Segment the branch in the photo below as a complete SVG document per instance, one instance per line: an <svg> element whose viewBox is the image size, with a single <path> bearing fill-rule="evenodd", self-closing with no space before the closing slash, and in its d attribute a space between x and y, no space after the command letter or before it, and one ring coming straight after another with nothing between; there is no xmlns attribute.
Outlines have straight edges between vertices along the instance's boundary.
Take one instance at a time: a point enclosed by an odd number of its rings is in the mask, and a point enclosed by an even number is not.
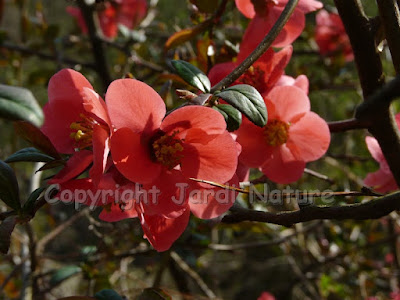
<svg viewBox="0 0 400 300"><path fill-rule="evenodd" d="M289 0L285 8L275 24L270 31L251 54L238 66L229 74L217 84L211 88L211 94L226 87L232 84L236 80L267 50L271 45L285 25L292 14L299 0Z"/></svg>
<svg viewBox="0 0 400 300"><path fill-rule="evenodd" d="M231 208L232 214L225 216L222 220L222 222L229 223L235 223L245 221L253 221L270 223L289 227L297 223L305 222L315 220L344 220L348 219L355 220L377 219L387 215L393 211L400 210L400 192L396 192L364 203L341 206L326 207L324 206L305 206L297 211L274 213L251 210L236 206Z"/></svg>
<svg viewBox="0 0 400 300"><path fill-rule="evenodd" d="M328 125L331 133L336 132L342 132L350 130L361 129L366 129L369 125L365 122L361 122L361 121L354 118L353 119L337 121L329 122Z"/></svg>
<svg viewBox="0 0 400 300"><path fill-rule="evenodd" d="M392 83L386 86L381 90L384 83L384 76L382 72L382 65L375 44L375 37L374 20L369 20L364 13L361 5L360 0L334 0L351 42L353 49L358 72L365 102L356 109L356 119L363 123L367 123L369 132L376 138L398 186L400 186L400 134L395 122L393 114L389 107L394 95L398 93L398 88ZM391 98L387 96L392 92ZM395 83L400 79L396 78Z"/></svg>
<svg viewBox="0 0 400 300"><path fill-rule="evenodd" d="M77 0L77 3L81 11L86 24L88 29L88 32L92 47L92 49L95 61L96 70L98 74L101 79L104 89L106 89L112 80L108 69L108 65L105 54L105 49L102 40L98 35L97 29L95 23L93 7L86 4L84 0Z"/></svg>
<svg viewBox="0 0 400 300"><path fill-rule="evenodd" d="M384 78L381 61L375 45L375 29L373 25L374 23L365 15L360 0L335 0L335 3L348 35L353 49L356 64L364 97L365 99L372 94L384 84Z"/></svg>
<svg viewBox="0 0 400 300"><path fill-rule="evenodd" d="M383 26L385 33L386 40L388 44L391 53L392 59L397 76L400 74L400 29L399 8L396 0L378 0L377 2Z"/></svg>
<svg viewBox="0 0 400 300"><path fill-rule="evenodd" d="M7 42L4 42L0 44L0 48L3 48L8 50L15 51L19 52L23 54L36 56L42 59L49 60L56 62L57 62L61 59L55 55L48 54L31 49L24 46L19 45L15 45ZM94 69L95 65L91 63L82 62L69 58L62 57L61 62L70 65L74 66L75 65L81 65L85 67Z"/></svg>

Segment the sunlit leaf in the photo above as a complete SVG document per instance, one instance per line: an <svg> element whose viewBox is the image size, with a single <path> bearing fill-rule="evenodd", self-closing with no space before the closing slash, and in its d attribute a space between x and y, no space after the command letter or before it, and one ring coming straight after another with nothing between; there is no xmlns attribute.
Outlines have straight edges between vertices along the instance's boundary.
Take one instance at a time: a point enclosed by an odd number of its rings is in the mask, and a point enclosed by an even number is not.
<svg viewBox="0 0 400 300"><path fill-rule="evenodd" d="M201 91L205 93L210 92L211 84L207 76L200 70L196 67L185 61L179 60L174 60L171 62L177 73L180 76L189 84L197 88Z"/></svg>
<svg viewBox="0 0 400 300"><path fill-rule="evenodd" d="M221 98L233 106L241 112L252 122L256 125L262 127L266 125L268 116L266 107L263 99L259 92L253 87L249 85L242 84L233 86L227 88L221 92L214 95Z"/></svg>
<svg viewBox="0 0 400 300"><path fill-rule="evenodd" d="M213 108L222 114L227 124L227 130L230 132L237 130L240 126L242 121L242 115L237 109L230 105L225 104L221 104L219 105L213 106Z"/></svg>

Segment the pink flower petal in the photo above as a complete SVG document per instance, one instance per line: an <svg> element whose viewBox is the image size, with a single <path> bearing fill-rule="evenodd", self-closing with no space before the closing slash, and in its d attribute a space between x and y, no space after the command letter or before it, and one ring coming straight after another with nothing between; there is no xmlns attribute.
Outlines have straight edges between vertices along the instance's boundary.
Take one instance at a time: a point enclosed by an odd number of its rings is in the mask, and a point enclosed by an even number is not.
<svg viewBox="0 0 400 300"><path fill-rule="evenodd" d="M106 124L111 128L111 122L108 115L106 105L104 101L94 90L84 87L82 93L83 106L86 112L93 114L94 116L102 121Z"/></svg>
<svg viewBox="0 0 400 300"><path fill-rule="evenodd" d="M235 63L231 62L226 62L228 63L223 63L217 64L211 68L208 74L208 77L210 81L212 86L218 83L232 71L234 70L237 65Z"/></svg>
<svg viewBox="0 0 400 300"><path fill-rule="evenodd" d="M270 159L265 162L261 169L264 174L271 180L277 183L282 184L288 184L296 181L301 178L304 171L305 166L305 162L296 160L285 144L279 147L276 147Z"/></svg>
<svg viewBox="0 0 400 300"><path fill-rule="evenodd" d="M257 168L264 164L264 163L272 153L273 147L267 144L264 134L264 129L257 126L245 119L238 130L236 131L237 137L237 142L242 146L242 150L239 159L241 163L248 167L253 167Z"/></svg>
<svg viewBox="0 0 400 300"><path fill-rule="evenodd" d="M308 96L300 89L296 87L292 86L277 86L270 91L264 98L267 98L266 102L271 102L274 106L272 110L268 110L270 120L277 119L286 122L295 122L299 118L306 113L310 111L310 102Z"/></svg>
<svg viewBox="0 0 400 300"><path fill-rule="evenodd" d="M163 171L155 181L148 185L144 185L142 196L137 196L137 200L141 202L145 210L147 215L161 215L168 218L175 218L180 216L186 210L188 197L187 189L188 183L179 170Z"/></svg>
<svg viewBox="0 0 400 300"><path fill-rule="evenodd" d="M171 246L180 236L186 228L189 221L190 214L190 210L186 209L184 213L180 216L176 218L169 219L159 215L148 215L142 210L138 211L144 233L144 236L158 252L167 251Z"/></svg>
<svg viewBox="0 0 400 300"><path fill-rule="evenodd" d="M275 86L295 86L299 88L305 92L308 96L309 90L309 82L307 76L303 75L298 76L295 80L293 77L285 75L282 75L278 81Z"/></svg>
<svg viewBox="0 0 400 300"><path fill-rule="evenodd" d="M116 129L126 127L137 133L144 132L149 133L159 128L166 111L165 105L163 101L156 91L146 84L140 81L132 79L120 79L112 82L108 88L105 98L110 118L113 124Z"/></svg>
<svg viewBox="0 0 400 300"><path fill-rule="evenodd" d="M297 160L301 160L307 162L316 160L326 153L330 143L330 133L329 128L326 122L314 112L308 112L297 122L292 124L289 129L289 137L286 143L286 145Z"/></svg>
<svg viewBox="0 0 400 300"><path fill-rule="evenodd" d="M398 187L396 182L392 174L385 171L381 169L378 170L378 171L370 173L369 172L367 176L364 180L364 184L367 186L371 187L378 192L382 193L386 193L386 192L398 190Z"/></svg>
<svg viewBox="0 0 400 300"><path fill-rule="evenodd" d="M150 156L150 152L149 147L146 142L141 140L141 136L128 128L121 128L115 132L111 138L111 155L115 165L120 172L126 177L133 182L142 183L150 183L156 179L161 172L162 166L159 164L153 162Z"/></svg>
<svg viewBox="0 0 400 300"><path fill-rule="evenodd" d="M235 201L238 194L236 191L217 187L209 185L203 186L197 184L191 186L189 203L190 209L195 216L202 219L210 219L215 218L219 216L228 211ZM239 182L238 178L235 174L234 177L225 184L235 188L239 188Z"/></svg>
<svg viewBox="0 0 400 300"><path fill-rule="evenodd" d="M69 180L76 177L80 174L92 163L93 159L93 155L91 151L87 150L84 150L77 152L72 156L70 157L65 166L65 167L50 180L49 179L49 184L61 183Z"/></svg>
<svg viewBox="0 0 400 300"><path fill-rule="evenodd" d="M93 129L92 144L93 142L93 165L89 173L93 181L94 185L97 185L99 181L105 170L110 149L109 148L109 132L105 129L99 125L95 125Z"/></svg>
<svg viewBox="0 0 400 300"><path fill-rule="evenodd" d="M131 207L133 208L121 210L119 206L120 205L115 204L111 206L110 210L108 210L104 208L101 212L98 217L102 220L106 222L116 222L129 218L134 218L138 217L138 214L134 206Z"/></svg>
<svg viewBox="0 0 400 300"><path fill-rule="evenodd" d="M224 133L226 129L226 123L223 117L220 113L213 109L208 107L200 106L185 106L174 111L169 114L162 122L160 129L164 132L168 134L178 131L180 138L185 138L182 133L190 129L198 128L204 131L209 135L218 135Z"/></svg>
<svg viewBox="0 0 400 300"><path fill-rule="evenodd" d="M183 157L181 161L181 167L184 176L188 178L195 178L217 182L225 182L231 178L235 172L237 165L237 150L236 143L228 132L225 132L206 144L195 143L189 144L184 143Z"/></svg>
<svg viewBox="0 0 400 300"><path fill-rule="evenodd" d="M386 160L379 145L378 141L374 138L370 136L367 136L365 139L367 146L368 149L372 157L380 164L384 162L386 163Z"/></svg>
<svg viewBox="0 0 400 300"><path fill-rule="evenodd" d="M236 5L239 11L248 18L252 18L254 17L256 13L255 12L254 7L251 1L252 0L235 0Z"/></svg>

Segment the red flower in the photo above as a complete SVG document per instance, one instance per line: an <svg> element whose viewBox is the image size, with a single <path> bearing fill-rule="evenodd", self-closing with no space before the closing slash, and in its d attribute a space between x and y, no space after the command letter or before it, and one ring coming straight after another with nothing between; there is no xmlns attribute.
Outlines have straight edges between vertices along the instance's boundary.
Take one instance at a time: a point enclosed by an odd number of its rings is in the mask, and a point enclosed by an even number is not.
<svg viewBox="0 0 400 300"><path fill-rule="evenodd" d="M108 2L103 3L104 7L98 14L100 27L104 35L109 38L116 38L118 31L118 24L121 24L131 29L135 27L145 16L147 12L147 5L146 0L115 0L115 5ZM88 30L81 12L79 8L69 6L67 9L68 13L76 18L83 33L87 33Z"/></svg>
<svg viewBox="0 0 400 300"><path fill-rule="evenodd" d="M93 166L90 171L90 175L96 183L100 180L105 168L109 151L108 145L110 132L110 122L104 102L83 75L70 69L64 69L53 75L50 80L48 88L48 93L49 101L44 108L45 121L42 127L43 133L48 137L55 147L60 153L73 154L66 164L65 168L52 179L49 183L58 183L67 181L77 176L82 172L93 162Z"/></svg>
<svg viewBox="0 0 400 300"><path fill-rule="evenodd" d="M292 54L292 47L289 46L276 53L272 49L268 49L248 70L235 81L233 85L240 84L248 84L256 88L261 93L269 92L285 71L284 70L290 59ZM236 62L221 63L214 66L210 71L208 75L212 85L216 84L221 80L240 64L250 53L244 42L242 42L238 58Z"/></svg>
<svg viewBox="0 0 400 300"><path fill-rule="evenodd" d="M345 30L344 26L339 15L334 13L329 13L325 10L321 10L316 16L316 25L315 40L318 45L320 54L326 56L333 56L338 54L342 54L345 58L346 61L352 61L354 58L354 56L350 42Z"/></svg>
<svg viewBox="0 0 400 300"><path fill-rule="evenodd" d="M281 14L288 1L289 0L235 0L237 8L248 18L252 19L246 30L243 40L246 42L252 52L260 42L270 30ZM272 44L275 47L283 47L291 44L300 35L304 28L305 24L305 14L314 11L323 7L321 2L313 0L299 0L298 5L281 32Z"/></svg>
<svg viewBox="0 0 400 300"><path fill-rule="evenodd" d="M374 159L379 163L380 167L378 171L368 174L363 183L367 186L373 187L377 191L383 193L390 191L398 190L397 184L392 174L389 166L376 139L367 135L366 139L366 143L369 151ZM400 125L400 113L395 116L396 121L398 128Z"/></svg>
<svg viewBox="0 0 400 300"><path fill-rule="evenodd" d="M256 126L245 118L237 133L237 140L242 146L242 151L239 157L240 161L250 167L261 168L262 172L272 180L278 183L289 183L297 180L302 176L306 162L314 161L321 157L327 150L330 142L330 134L329 129L325 121L316 114L310 111L310 102L306 94L301 89L294 86L277 86L264 96L264 100L266 104L269 116L268 124L262 128Z"/></svg>
<svg viewBox="0 0 400 300"><path fill-rule="evenodd" d="M275 300L275 298L271 293L267 292L263 292L258 298L257 300Z"/></svg>
<svg viewBox="0 0 400 300"><path fill-rule="evenodd" d="M154 186L160 190L156 198L143 204L145 213L151 215L156 214L171 218L176 218L190 208L197 215L201 217L205 215L204 210L210 210L213 205L222 205L225 211L231 206L234 199L223 205L217 201L211 201L201 209L193 209L194 203L190 202L190 190L207 187L202 185L192 184L189 178L196 178L221 183L231 180L235 173L237 162L237 150L235 142L226 130L226 125L222 116L212 108L197 106L186 106L172 112L164 118L166 110L163 100L153 89L144 83L131 79L121 79L111 83L106 94L106 101L112 123L116 130L111 139L111 153L115 166L126 178L133 182L142 184L145 189L150 189ZM179 198L183 188L187 188L187 192L181 201L173 201L172 197ZM217 209L218 213L208 215L207 218L215 217L223 212ZM182 184L182 188L177 188L178 184Z"/></svg>

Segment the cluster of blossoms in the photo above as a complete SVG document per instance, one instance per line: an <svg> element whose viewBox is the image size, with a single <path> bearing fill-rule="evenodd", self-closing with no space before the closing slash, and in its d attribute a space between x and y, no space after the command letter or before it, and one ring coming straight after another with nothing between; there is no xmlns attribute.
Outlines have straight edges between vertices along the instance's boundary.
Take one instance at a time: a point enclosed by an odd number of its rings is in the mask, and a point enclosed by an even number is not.
<svg viewBox="0 0 400 300"><path fill-rule="evenodd" d="M272 181L284 184L296 181L302 176L307 162L317 160L327 151L330 141L330 133L326 122L316 114L310 111L310 101L308 97L308 80L306 76L301 75L295 79L289 76L284 75L284 69L292 56L292 48L291 44L300 34L304 28L305 14L323 7L320 2L312 0L300 0L298 6L278 37L273 43L273 47L283 47L278 53L270 49L243 74L234 84L248 84L254 86L263 97L268 113L268 124L262 128L256 126L245 118L236 133L238 143L243 147L239 158L241 173L246 174L250 168L258 168ZM216 84L228 74L250 54L276 21L288 1L262 1L236 0L237 8L247 17L252 18L241 43L240 48L236 62L217 64L209 71L209 77L212 84ZM247 178L243 175L240 179Z"/></svg>
<svg viewBox="0 0 400 300"><path fill-rule="evenodd" d="M99 217L106 221L116 221L127 218L140 218L145 236L158 251L167 250L186 228L191 210L197 217L207 219L219 216L231 207L237 194L230 192L218 194L213 187L206 184L193 182L190 178L199 178L211 181L239 185L235 174L239 147L226 129L225 119L218 112L209 107L197 106L190 106L177 109L166 116L166 107L160 96L150 87L144 83L133 79L122 79L113 81L109 86L103 101L83 75L70 69L64 69L54 75L50 80L48 89L49 101L44 108L45 120L42 131L51 141L59 152L71 155L64 168L48 182L60 185L60 192L81 190L96 195L98 190L114 191L105 199L91 197L79 200L83 204L104 207ZM141 189L141 194L127 193L122 201L115 196L127 191L134 191L138 184ZM75 178L89 168L89 178ZM79 201L78 199L68 199L68 201ZM156 189L155 193L149 190Z"/></svg>
<svg viewBox="0 0 400 300"><path fill-rule="evenodd" d="M291 43L301 34L305 24L305 14L321 8L323 4L314 0L300 0L297 7L273 45L281 50L277 52L271 48L233 84L249 84L256 88L263 97L270 119L264 127L258 127L245 118L237 131L230 133L226 130L225 120L219 112L207 106L184 106L167 114L165 104L159 95L147 84L133 79L121 79L113 81L108 88L104 101L82 74L69 69L63 69L51 78L48 89L49 101L44 108L45 120L42 130L59 152L70 156L62 170L48 181L52 184L59 184L59 196L66 191L88 191L92 197L78 198L78 193L64 201L74 201L93 206L100 206L102 210L99 217L105 221L113 222L128 218L139 218L146 238L159 251L167 250L185 229L191 212L199 218L208 219L217 217L230 209L238 193L209 185L195 179L236 186L247 178L250 168L259 168L270 180L280 183L294 182L302 176L306 163L318 159L327 151L330 141L330 133L327 123L315 113L310 111L310 101L308 97L308 78L303 75L293 78L284 74L284 69L290 60L293 50ZM219 82L249 55L273 25L287 4L287 0L235 0L238 10L251 20L244 35L236 61L216 65L208 72L212 84ZM118 22L130 28L145 16L147 6L144 0L116 0L104 3L98 13L99 23L104 35L110 38L116 37ZM78 19L83 31L87 30L80 11L71 7L67 10ZM113 191L99 201L98 191ZM327 30L321 30L321 40L329 40ZM89 174L85 179L81 176L87 169ZM338 23L332 18L331 24ZM325 14L318 19L326 19Z"/></svg>
<svg viewBox="0 0 400 300"><path fill-rule="evenodd" d="M147 14L147 0L115 0L111 2L104 2L98 5L98 20L100 28L104 36L111 39L116 37L118 32L118 24L121 24L132 30ZM80 8L70 6L66 8L68 13L76 18L82 32L87 33L88 30Z"/></svg>

